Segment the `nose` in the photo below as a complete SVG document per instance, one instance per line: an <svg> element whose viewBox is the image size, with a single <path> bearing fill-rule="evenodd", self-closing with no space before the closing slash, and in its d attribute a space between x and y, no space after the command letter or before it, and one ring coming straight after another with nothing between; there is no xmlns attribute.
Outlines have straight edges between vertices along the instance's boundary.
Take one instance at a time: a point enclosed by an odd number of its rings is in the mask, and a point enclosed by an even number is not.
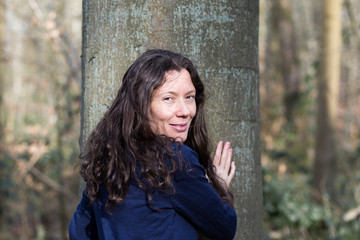
<svg viewBox="0 0 360 240"><path fill-rule="evenodd" d="M190 111L189 107L185 101L183 100L179 100L177 103L176 116L179 117L188 117L190 115Z"/></svg>

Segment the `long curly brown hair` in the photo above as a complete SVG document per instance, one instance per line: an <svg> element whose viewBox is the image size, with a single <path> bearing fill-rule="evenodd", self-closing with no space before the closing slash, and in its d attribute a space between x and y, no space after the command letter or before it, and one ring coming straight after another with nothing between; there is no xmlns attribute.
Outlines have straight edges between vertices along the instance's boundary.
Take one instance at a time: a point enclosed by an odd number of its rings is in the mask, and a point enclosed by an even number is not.
<svg viewBox="0 0 360 240"><path fill-rule="evenodd" d="M163 84L166 72L173 70L180 71L184 68L189 72L196 91L195 99L197 111L191 123L185 144L197 152L200 164L206 169L208 177L212 185L219 195L227 204L232 205L233 199L230 190L223 187L221 180L216 176L210 155L209 140L205 122L205 93L204 86L195 67L190 60L182 55L166 50L155 49L146 51L132 64L123 77L122 84L113 103L90 135L85 152L80 155L81 165L80 173L86 183L86 192L91 201L96 200L101 186L105 187L109 194L106 205L106 210L125 200L131 181L135 181L138 186L147 192L148 199L151 203L151 190L169 191L172 186L171 176L178 168L171 152L171 139L157 135L150 129L149 111L153 92ZM170 168L164 159L165 155L171 161Z"/></svg>

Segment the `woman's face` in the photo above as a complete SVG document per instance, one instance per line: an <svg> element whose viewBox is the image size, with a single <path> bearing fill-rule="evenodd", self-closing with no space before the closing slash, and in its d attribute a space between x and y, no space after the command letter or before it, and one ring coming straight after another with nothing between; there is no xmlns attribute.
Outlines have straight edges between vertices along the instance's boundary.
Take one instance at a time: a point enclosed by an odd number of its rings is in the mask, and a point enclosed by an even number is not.
<svg viewBox="0 0 360 240"><path fill-rule="evenodd" d="M179 72L175 70L169 71L165 74L165 82L157 89L153 93L150 108L151 129L157 134L161 134L173 138L177 141L182 142L186 140L191 122L196 113L196 104L195 99L196 91L188 71L183 69Z"/></svg>

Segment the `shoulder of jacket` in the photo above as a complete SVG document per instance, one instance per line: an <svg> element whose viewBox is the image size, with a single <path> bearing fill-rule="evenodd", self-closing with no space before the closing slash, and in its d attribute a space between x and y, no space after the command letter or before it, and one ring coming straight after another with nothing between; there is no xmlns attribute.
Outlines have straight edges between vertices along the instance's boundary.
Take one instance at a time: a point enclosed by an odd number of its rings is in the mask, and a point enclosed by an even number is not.
<svg viewBox="0 0 360 240"><path fill-rule="evenodd" d="M191 158L195 157L197 160L198 156L197 153L191 148L188 146L184 144L180 143L173 143L172 145L172 149L174 153L180 153L183 159L184 158Z"/></svg>

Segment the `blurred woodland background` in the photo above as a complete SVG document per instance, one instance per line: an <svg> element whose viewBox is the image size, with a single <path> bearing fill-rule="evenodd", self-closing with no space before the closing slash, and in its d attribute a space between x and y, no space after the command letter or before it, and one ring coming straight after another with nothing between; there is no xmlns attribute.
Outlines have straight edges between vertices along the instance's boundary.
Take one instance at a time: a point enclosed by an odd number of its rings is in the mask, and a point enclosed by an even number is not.
<svg viewBox="0 0 360 240"><path fill-rule="evenodd" d="M264 226L267 239L359 239L360 233L360 72L360 2L356 0L345 0L334 11L339 13L341 26L339 37L341 43L340 72L338 80L335 66L328 70L335 78L329 107L321 102L325 87L321 81L324 74L324 63L328 63L332 57L321 51L327 39L323 37L323 11L327 5L323 1L301 0L260 0L259 53L260 57L261 130L264 204ZM82 10L81 1L27 0L0 0L0 216L0 239L67 239L67 226L79 200L79 182L78 165L80 125L81 81L81 38Z"/></svg>

